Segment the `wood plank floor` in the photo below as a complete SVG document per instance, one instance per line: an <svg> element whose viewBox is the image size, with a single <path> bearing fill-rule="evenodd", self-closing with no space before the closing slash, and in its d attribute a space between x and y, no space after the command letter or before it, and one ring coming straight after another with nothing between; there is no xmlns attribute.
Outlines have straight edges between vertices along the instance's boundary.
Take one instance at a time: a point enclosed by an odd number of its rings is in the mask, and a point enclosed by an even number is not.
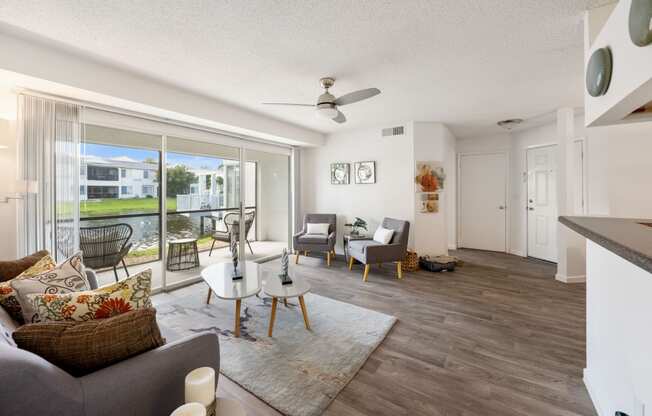
<svg viewBox="0 0 652 416"><path fill-rule="evenodd" d="M372 268L368 283L362 283L362 268L358 265L349 273L343 261L336 261L330 269L321 258L302 258L298 268L306 274L315 293L396 316L400 320L348 386L344 388L324 414L329 416L398 415L596 415L581 378L585 362L585 284L567 285L554 280L555 267L548 263L504 254L467 250L452 252L466 263L455 272L435 274L426 272L406 273L403 281L395 280L391 265ZM237 398L245 404L248 416L279 415L276 411L222 376L219 383L219 394Z"/></svg>

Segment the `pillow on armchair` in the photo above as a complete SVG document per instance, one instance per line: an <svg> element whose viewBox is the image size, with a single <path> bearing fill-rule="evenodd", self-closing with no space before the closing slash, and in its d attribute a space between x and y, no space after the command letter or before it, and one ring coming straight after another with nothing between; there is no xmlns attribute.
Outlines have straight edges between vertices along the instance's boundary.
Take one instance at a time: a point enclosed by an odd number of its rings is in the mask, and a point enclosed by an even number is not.
<svg viewBox="0 0 652 416"><path fill-rule="evenodd" d="M38 323L25 325L14 331L13 338L18 347L38 355L74 376L81 376L165 344L156 321L156 309L146 308L125 313L108 319L94 320L87 322L60 322Z"/></svg>
<svg viewBox="0 0 652 416"><path fill-rule="evenodd" d="M321 235L326 235L326 237L329 233L330 224L326 223L307 223L306 226L306 234Z"/></svg>
<svg viewBox="0 0 652 416"><path fill-rule="evenodd" d="M394 232L394 230L384 228L380 225L375 232L373 238L373 240L382 244L389 244L392 239Z"/></svg>

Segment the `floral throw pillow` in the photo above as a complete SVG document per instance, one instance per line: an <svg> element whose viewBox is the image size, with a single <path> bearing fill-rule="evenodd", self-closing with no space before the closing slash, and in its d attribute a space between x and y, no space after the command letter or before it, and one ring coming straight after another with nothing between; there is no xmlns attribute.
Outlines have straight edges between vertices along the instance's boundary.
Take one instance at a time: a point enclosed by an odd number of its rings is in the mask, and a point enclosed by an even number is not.
<svg viewBox="0 0 652 416"><path fill-rule="evenodd" d="M39 294L60 294L81 291L91 289L85 273L82 258L82 253L78 252L51 270L31 277L18 278L11 280L11 286L16 293L22 312L25 323L30 323L39 322L39 317L29 297L30 295Z"/></svg>
<svg viewBox="0 0 652 416"><path fill-rule="evenodd" d="M22 325L24 321L22 310L16 292L11 286L11 282L16 279L20 279L29 278L52 270L57 266L54 260L50 255L46 255L33 265L11 280L0 283L0 304L9 314L13 320Z"/></svg>
<svg viewBox="0 0 652 416"><path fill-rule="evenodd" d="M87 321L108 318L134 310L152 307L150 298L152 269L148 269L121 281L92 290L65 294L45 294L29 295L34 309L39 316L42 322L55 321Z"/></svg>

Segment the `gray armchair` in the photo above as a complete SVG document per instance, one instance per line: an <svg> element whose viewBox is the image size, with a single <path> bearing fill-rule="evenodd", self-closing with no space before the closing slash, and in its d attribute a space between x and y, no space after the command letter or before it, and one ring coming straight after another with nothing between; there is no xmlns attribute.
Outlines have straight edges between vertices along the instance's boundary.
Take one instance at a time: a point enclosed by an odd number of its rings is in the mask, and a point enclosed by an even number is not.
<svg viewBox="0 0 652 416"><path fill-rule="evenodd" d="M326 252L327 258L327 265L330 267L332 255L334 257L335 253L334 249L336 240L336 214L306 214L304 217L303 230L293 236L293 246L296 253L295 263L298 264L301 251L306 255L311 251L320 252ZM307 234L307 223L329 223L328 235Z"/></svg>
<svg viewBox="0 0 652 416"><path fill-rule="evenodd" d="M7 339L17 324L0 307L0 327L7 331L6 335L0 333L0 379L12 381L6 383L0 391L1 414L14 415L39 415L102 416L117 415L150 416L168 415L177 407L184 403L184 379L186 374L195 368L209 366L219 372L219 352L218 335L206 332L175 340L175 335L161 325L161 332L167 339L167 344L81 377L74 377L39 356L17 347ZM87 270L91 287L97 288L97 281L95 275Z"/></svg>
<svg viewBox="0 0 652 416"><path fill-rule="evenodd" d="M349 260L349 270L352 270L354 260L361 262L364 266L363 281L367 281L370 265L375 263L378 264L386 262L396 262L397 268L397 277L402 280L402 263L407 253L407 248L410 223L407 221L389 218L383 218L382 227L395 231L389 244L383 244L370 239L350 241L348 246Z"/></svg>

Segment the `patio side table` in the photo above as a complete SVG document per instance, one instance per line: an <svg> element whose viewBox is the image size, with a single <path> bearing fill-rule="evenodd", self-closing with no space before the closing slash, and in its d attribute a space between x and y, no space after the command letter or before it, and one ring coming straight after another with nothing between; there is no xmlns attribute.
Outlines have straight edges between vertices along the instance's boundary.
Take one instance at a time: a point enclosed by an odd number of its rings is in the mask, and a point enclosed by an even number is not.
<svg viewBox="0 0 652 416"><path fill-rule="evenodd" d="M172 240L168 242L167 271L176 271L187 270L200 267L197 244L197 239L189 238L185 239Z"/></svg>

